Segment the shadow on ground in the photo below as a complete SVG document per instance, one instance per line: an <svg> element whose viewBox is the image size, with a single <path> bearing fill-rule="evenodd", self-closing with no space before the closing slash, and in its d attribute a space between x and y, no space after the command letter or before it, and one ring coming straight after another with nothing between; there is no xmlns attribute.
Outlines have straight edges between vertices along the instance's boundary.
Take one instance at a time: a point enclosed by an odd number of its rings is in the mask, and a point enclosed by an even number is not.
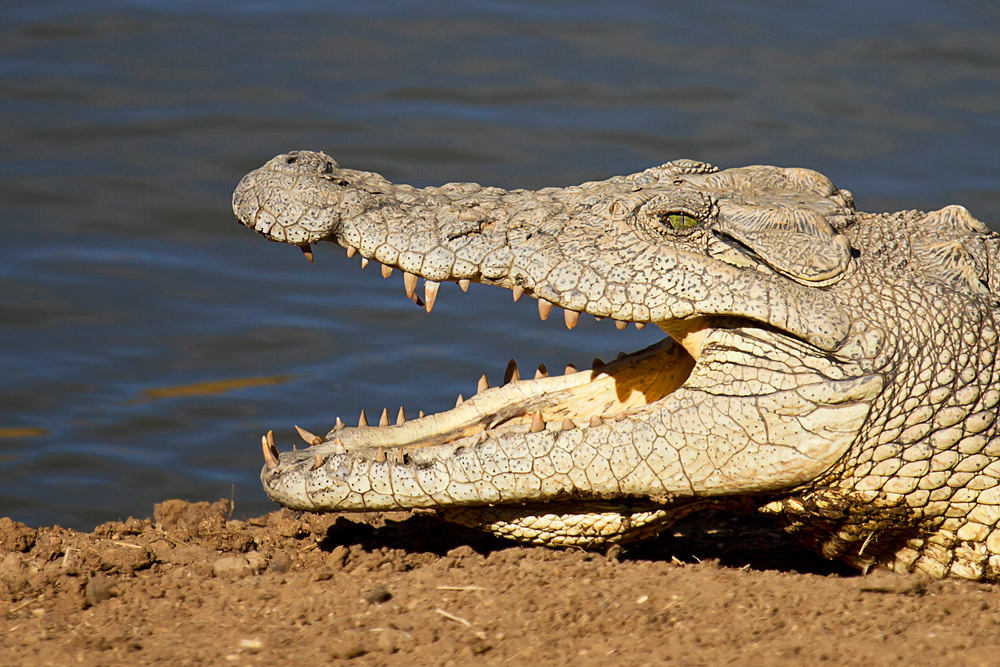
<svg viewBox="0 0 1000 667"><path fill-rule="evenodd" d="M661 532L657 537L604 549L606 556L620 560L695 563L713 561L724 567L821 575L857 576L858 572L845 564L825 559L804 547L793 537L787 534L774 518L759 514L706 511L687 517ZM483 556L506 549L519 548L517 543L440 520L433 513L421 514L396 513L385 517L374 515L339 516L328 528L318 547L324 551L331 551L337 547L358 545L368 552L389 549L430 553L442 556L461 546L468 546Z"/></svg>

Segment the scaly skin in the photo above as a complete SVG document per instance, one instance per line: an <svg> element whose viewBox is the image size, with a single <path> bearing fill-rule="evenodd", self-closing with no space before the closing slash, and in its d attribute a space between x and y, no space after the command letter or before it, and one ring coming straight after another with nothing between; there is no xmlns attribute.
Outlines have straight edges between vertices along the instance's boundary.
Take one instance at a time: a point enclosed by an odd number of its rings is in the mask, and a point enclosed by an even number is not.
<svg viewBox="0 0 1000 667"><path fill-rule="evenodd" d="M721 171L700 162L676 161L635 174L569 188L507 191L465 183L422 189L392 184L376 174L343 169L323 153L300 152L279 156L242 179L232 202L239 221L273 239L304 247L327 240L402 272L407 293L416 301L416 277L423 277L428 312L443 280L497 285L536 298L543 318L558 305L571 329L579 313L662 327L672 338L593 370L527 381L515 376L446 412L394 425L337 427L323 438L304 434L311 447L279 454L270 436L265 437L262 482L270 497L292 508L314 511L365 511L435 508L446 518L517 539L555 545L593 546L650 535L696 509L736 505L776 513L820 553L865 568L873 565L975 579L1000 579L1000 438L998 427L997 295L1000 291L1000 239L961 207L877 215L856 211L851 195L814 171L757 166Z"/></svg>

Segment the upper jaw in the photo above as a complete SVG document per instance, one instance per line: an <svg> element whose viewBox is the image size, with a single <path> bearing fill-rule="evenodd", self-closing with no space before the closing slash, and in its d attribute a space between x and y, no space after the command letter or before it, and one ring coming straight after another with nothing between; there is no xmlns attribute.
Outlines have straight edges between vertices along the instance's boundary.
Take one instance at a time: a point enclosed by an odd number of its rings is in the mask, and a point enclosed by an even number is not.
<svg viewBox="0 0 1000 667"><path fill-rule="evenodd" d="M555 305L565 309L566 326L573 327L580 312L621 322L656 323L673 333L689 330L701 316L740 316L772 324L831 352L843 343L849 331L849 318L826 294L773 272L756 270L748 264L711 256L704 245L643 229L652 202L671 199L662 194L678 190L668 165L637 174L569 188L509 192L470 183L421 189L392 184L377 174L343 169L325 154L302 151L278 156L245 177L233 195L233 208L241 222L274 240L295 244L308 252L311 242L330 240L362 256L363 265L371 258L381 263L386 278L396 269L403 271L407 295L431 311L442 281L456 281L466 290L471 281L511 288L515 299L526 293L539 299L539 314L544 320ZM837 207L814 192L800 195L820 212ZM418 276L425 279L422 301L416 294Z"/></svg>

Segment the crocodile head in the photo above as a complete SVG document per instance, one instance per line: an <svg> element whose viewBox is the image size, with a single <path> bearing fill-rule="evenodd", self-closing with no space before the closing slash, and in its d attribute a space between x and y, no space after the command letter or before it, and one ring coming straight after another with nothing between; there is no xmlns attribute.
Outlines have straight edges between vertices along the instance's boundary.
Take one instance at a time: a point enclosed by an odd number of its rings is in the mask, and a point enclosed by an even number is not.
<svg viewBox="0 0 1000 667"><path fill-rule="evenodd" d="M345 169L320 152L282 154L243 178L232 200L239 221L271 239L310 249L312 243L330 242L383 265L383 276L401 270L406 294L430 312L442 281L495 285L537 299L542 319L560 307L571 330L581 313L614 320L618 327L656 325L669 335L655 345L586 370L549 375L543 368L526 380L512 363L501 387L481 382L479 392L446 412L377 425L337 426L323 437L305 433L309 448L279 453L270 435L264 437L263 486L272 499L293 509L316 511L369 511L435 508L446 518L522 540L551 544L590 546L648 535L696 508L736 502L789 513L822 490L846 508L886 497L882 488L860 489L891 421L901 410L899 358L910 345L934 342L933 326L909 326L895 296L899 281L883 277L892 265L913 283L924 279L912 269L915 241L900 255L899 235L945 224L977 239L988 232L961 208L878 217L856 211L851 194L812 170L756 166L720 171L708 164L680 159L636 174L572 187L525 191L456 184L420 189L391 183L377 174ZM937 254L941 271L907 302L926 304L925 315L979 317L963 304L934 307L936 284L987 287L980 274L931 248L935 236L925 243L930 263ZM418 279L424 278L423 300L417 295Z"/></svg>

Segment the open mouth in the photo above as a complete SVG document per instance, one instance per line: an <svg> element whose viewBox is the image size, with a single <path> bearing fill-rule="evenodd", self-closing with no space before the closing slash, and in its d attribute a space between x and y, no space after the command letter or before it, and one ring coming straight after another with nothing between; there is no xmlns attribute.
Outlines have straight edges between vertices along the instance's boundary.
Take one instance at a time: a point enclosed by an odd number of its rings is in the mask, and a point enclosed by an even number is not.
<svg viewBox="0 0 1000 667"><path fill-rule="evenodd" d="M362 411L357 427L348 427L338 418L335 426L323 438L295 426L313 452L315 465L321 466L326 449L337 455L349 452L380 462L410 463L419 449L469 439L478 440L504 432L564 431L595 427L610 421L621 421L652 406L682 386L693 370L707 330L702 319L679 334L674 332L681 342L668 335L655 344L629 354L621 353L610 363L595 358L591 369L579 370L570 363L558 373L550 374L544 363L535 370L532 378L523 378L515 359L510 360L500 385L491 387L485 374L480 378L476 393L468 398L458 395L455 409L409 419L401 407L393 422L385 409L375 426ZM268 470L278 468L280 458L272 433L261 439ZM408 296L420 305L425 305L415 294L407 273L404 279ZM567 310L567 325L572 329L580 313ZM543 320L552 306L540 299ZM616 321L618 328L623 329L629 323ZM646 324L636 322L638 329Z"/></svg>
<svg viewBox="0 0 1000 667"><path fill-rule="evenodd" d="M502 385L491 388L484 374L480 380L477 393L467 399L459 395L455 409L408 420L401 407L393 425L384 410L377 426L370 426L363 411L357 427L349 428L340 423L323 438L296 427L309 446L331 443L335 452L368 451L377 460L390 456L404 463L415 448L452 443L457 440L504 431L568 430L598 426L609 420L622 420L645 409L679 388L691 373L695 360L685 348L669 336L659 342L605 364L597 358L591 370L580 371L568 364L563 374L550 376L544 364L537 369L533 379L521 379L515 360L509 362ZM266 437L263 442L264 453L269 467L276 467L278 459L271 441Z"/></svg>

